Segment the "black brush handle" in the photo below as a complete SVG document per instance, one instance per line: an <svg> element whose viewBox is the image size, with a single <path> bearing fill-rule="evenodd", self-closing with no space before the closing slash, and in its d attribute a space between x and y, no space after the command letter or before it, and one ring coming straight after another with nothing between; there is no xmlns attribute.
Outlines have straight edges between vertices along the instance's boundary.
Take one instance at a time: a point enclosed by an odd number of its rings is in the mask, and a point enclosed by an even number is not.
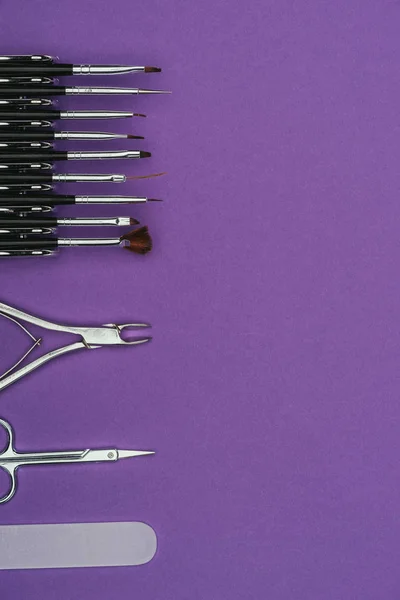
<svg viewBox="0 0 400 600"><path fill-rule="evenodd" d="M46 141L55 139L55 133L52 129L48 129L41 131L30 131L18 129L3 131L2 132L0 127L0 141L12 141L16 140L23 141ZM1 114L0 119L1 121Z"/></svg>
<svg viewBox="0 0 400 600"><path fill-rule="evenodd" d="M26 162L30 161L35 162L41 161L48 162L66 160L68 159L68 151L38 151L28 151L20 152L2 151L0 155L0 162L4 163L19 162L23 161Z"/></svg>
<svg viewBox="0 0 400 600"><path fill-rule="evenodd" d="M60 119L61 111L57 110L27 110L23 108L16 110L0 109L0 120L22 120L20 119L29 120L56 120ZM0 90L1 93L1 87Z"/></svg>
<svg viewBox="0 0 400 600"><path fill-rule="evenodd" d="M8 194L0 194L0 206L9 206L13 207L22 206L44 206L71 205L75 204L75 195L53 195L25 193L19 196Z"/></svg>
<svg viewBox="0 0 400 600"><path fill-rule="evenodd" d="M6 216L0 216L0 228L9 228L13 229L18 228L32 228L41 227L52 228L56 227L58 222L56 217L43 217L19 216L21 217L13 216L8 217Z"/></svg>
<svg viewBox="0 0 400 600"><path fill-rule="evenodd" d="M38 141L0 141L0 157L2 152L17 151L17 150L21 152L29 151L33 152L37 150L46 150L51 149L52 145L51 142L45 141L46 142Z"/></svg>
<svg viewBox="0 0 400 600"><path fill-rule="evenodd" d="M54 57L47 55L0 55L0 64L24 64L51 64L55 61Z"/></svg>
<svg viewBox="0 0 400 600"><path fill-rule="evenodd" d="M73 75L73 64L58 64L60 63L52 64L39 64L41 65L22 63L6 64L0 63L0 75L9 76L29 76L33 75L44 76L66 76Z"/></svg>
<svg viewBox="0 0 400 600"><path fill-rule="evenodd" d="M24 173L6 174L0 173L0 187L4 182L4 184L11 183L19 184L23 183L27 184L42 183L51 183L53 180L53 176L50 174L42 174L32 173L28 174Z"/></svg>
<svg viewBox="0 0 400 600"><path fill-rule="evenodd" d="M23 118L12 120L2 120L0 114L0 130L9 132L8 138L12 137L12 131L24 131L25 129L52 128L52 121L46 120L37 120L21 119Z"/></svg>
<svg viewBox="0 0 400 600"><path fill-rule="evenodd" d="M2 85L0 88L0 96L10 98L21 96L38 96L46 98L47 96L60 95L65 95L66 91L66 86L53 86L31 85L24 85L16 86Z"/></svg>
<svg viewBox="0 0 400 600"><path fill-rule="evenodd" d="M30 250L35 249L39 250L44 249L54 249L58 247L58 240L54 237L43 237L39 236L35 237L23 236L17 236L13 237L9 235L0 238L0 250Z"/></svg>

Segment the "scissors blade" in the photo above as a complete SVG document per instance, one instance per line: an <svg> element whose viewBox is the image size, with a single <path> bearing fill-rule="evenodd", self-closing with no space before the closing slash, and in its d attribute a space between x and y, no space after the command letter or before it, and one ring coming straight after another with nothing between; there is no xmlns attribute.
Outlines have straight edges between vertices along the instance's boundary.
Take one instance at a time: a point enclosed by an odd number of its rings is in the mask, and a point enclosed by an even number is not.
<svg viewBox="0 0 400 600"><path fill-rule="evenodd" d="M156 454L154 453L156 452L152 451L122 450L118 450L118 457L119 459L135 457Z"/></svg>

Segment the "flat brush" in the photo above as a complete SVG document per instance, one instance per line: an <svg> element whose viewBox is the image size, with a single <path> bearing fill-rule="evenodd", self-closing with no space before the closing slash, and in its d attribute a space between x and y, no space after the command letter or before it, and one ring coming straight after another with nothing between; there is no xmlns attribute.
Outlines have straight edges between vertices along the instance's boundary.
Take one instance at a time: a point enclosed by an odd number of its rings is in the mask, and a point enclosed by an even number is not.
<svg viewBox="0 0 400 600"><path fill-rule="evenodd" d="M146 151L133 150L113 151L100 151L96 152L90 151L60 151L50 150L48 151L36 151L32 152L26 151L21 152L3 151L0 155L0 160L4 163L9 163L27 161L59 161L82 160L98 160L121 159L141 159L151 157L151 153Z"/></svg>
<svg viewBox="0 0 400 600"><path fill-rule="evenodd" d="M53 229L58 227L95 226L110 226L125 227L138 225L139 221L130 217L87 217L89 218L78 217L74 218L70 217L57 218L53 217L25 215L16 215L2 214L0 211L0 234L4 234L6 230L12 234L16 234L32 232L36 233L37 228L42 230L37 233L51 233Z"/></svg>
<svg viewBox="0 0 400 600"><path fill-rule="evenodd" d="M99 132L59 131L55 131L50 128L46 128L40 131L33 131L25 129L18 129L6 128L5 126L2 132L1 121L0 122L0 140L10 141L10 139L15 142L20 141L26 142L29 141L44 141L48 140L55 141L59 140L63 141L76 140L97 140L128 139L144 139L144 137L130 134L119 134L107 132Z"/></svg>
<svg viewBox="0 0 400 600"><path fill-rule="evenodd" d="M92 205L119 204L135 204L151 202L159 202L159 199L134 196L98 196L76 195L58 195L34 193L34 192L20 195L10 194L0 194L0 206L9 206L16 207L29 205L33 207L38 206L43 207L43 205L48 206L77 205L88 204Z"/></svg>
<svg viewBox="0 0 400 600"><path fill-rule="evenodd" d="M3 120L49 120L53 121L57 120L88 119L86 120L97 119L133 118L134 113L130 111L90 110L92 111L82 110L66 111L50 109L30 110L26 109L22 110L13 110L9 108L0 109L0 118Z"/></svg>
<svg viewBox="0 0 400 600"><path fill-rule="evenodd" d="M9 98L24 96L42 96L40 97L67 95L146 95L169 94L169 91L134 88L88 87L82 87L76 86L72 87L62 86L57 86L23 85L17 86L5 85L0 87L0 95L4 97Z"/></svg>
<svg viewBox="0 0 400 600"><path fill-rule="evenodd" d="M0 75L18 76L25 75L53 76L98 75L114 75L132 73L152 73L161 72L161 68L149 66L106 65L80 65L53 63L42 61L38 64L25 62L0 61Z"/></svg>
<svg viewBox="0 0 400 600"><path fill-rule="evenodd" d="M65 247L96 246L121 246L130 251L139 254L147 254L152 248L152 241L146 225L117 238L68 238L48 237L32 236L10 237L6 239L0 237L0 250L8 251L13 250L54 250Z"/></svg>

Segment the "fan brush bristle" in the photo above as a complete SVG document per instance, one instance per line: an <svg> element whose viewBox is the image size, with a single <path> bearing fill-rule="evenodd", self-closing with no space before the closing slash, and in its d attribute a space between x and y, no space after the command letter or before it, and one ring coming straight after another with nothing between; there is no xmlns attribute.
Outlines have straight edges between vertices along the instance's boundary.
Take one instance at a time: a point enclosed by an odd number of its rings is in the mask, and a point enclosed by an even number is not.
<svg viewBox="0 0 400 600"><path fill-rule="evenodd" d="M152 247L152 240L146 225L135 230L123 235L120 239L123 241L125 240L129 242L129 246L125 246L125 249L138 254L145 254L151 251Z"/></svg>

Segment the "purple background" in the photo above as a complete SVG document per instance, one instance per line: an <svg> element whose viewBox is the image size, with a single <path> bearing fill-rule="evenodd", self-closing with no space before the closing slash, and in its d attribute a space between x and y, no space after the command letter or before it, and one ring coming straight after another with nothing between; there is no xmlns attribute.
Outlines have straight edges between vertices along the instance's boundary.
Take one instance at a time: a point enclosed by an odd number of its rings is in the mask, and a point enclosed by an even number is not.
<svg viewBox="0 0 400 600"><path fill-rule="evenodd" d="M135 108L148 112L148 120L109 123L68 123L69 129L132 130L147 136L141 147L155 153L145 164L78 165L69 170L142 173L167 170L166 178L121 186L69 186L71 193L140 193L164 197L164 204L127 208L80 209L81 214L130 214L149 224L154 237L154 252L143 259L115 249L66 250L57 260L1 263L1 299L46 317L78 324L148 320L153 324L154 342L146 347L88 352L62 358L3 393L1 414L15 425L20 450L110 446L157 449L157 457L107 466L23 469L17 498L0 510L0 523L142 520L154 526L159 538L159 553L151 563L139 568L0 573L1 600L67 600L152 599L177 600L269 598L275 600L395 599L399 597L400 506L399 365L400 82L400 3L393 0L290 1L286 0L193 1L4 0L0 3L1 53L41 52L57 54L63 61L162 64L163 74L102 79L102 85L128 84L173 89L172 97L68 100L64 107ZM2 366L12 361L26 344L23 334L2 322ZM49 335L47 348L60 343L60 337Z"/></svg>

